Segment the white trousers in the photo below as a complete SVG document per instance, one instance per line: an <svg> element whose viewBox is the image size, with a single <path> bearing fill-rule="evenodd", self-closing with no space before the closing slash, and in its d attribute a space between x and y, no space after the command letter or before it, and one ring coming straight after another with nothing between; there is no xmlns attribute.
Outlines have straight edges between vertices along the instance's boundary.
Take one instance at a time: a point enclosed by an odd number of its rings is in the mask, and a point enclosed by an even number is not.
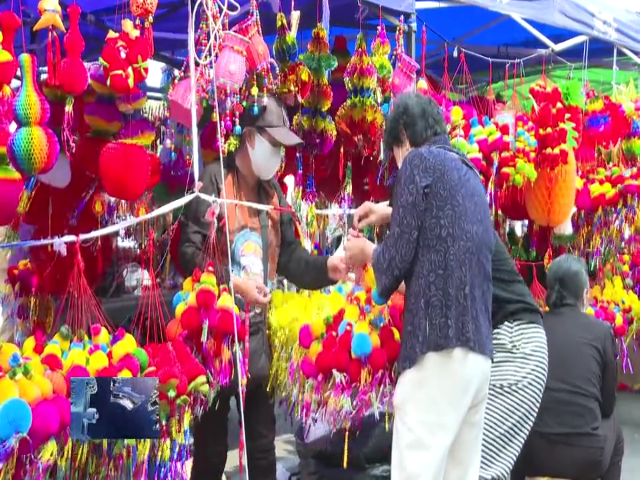
<svg viewBox="0 0 640 480"><path fill-rule="evenodd" d="M491 359L463 348L457 348L451 350L429 353L421 358L415 366L401 374L398 380L393 398L395 415L393 430L391 480L479 480L484 415L491 372Z"/></svg>

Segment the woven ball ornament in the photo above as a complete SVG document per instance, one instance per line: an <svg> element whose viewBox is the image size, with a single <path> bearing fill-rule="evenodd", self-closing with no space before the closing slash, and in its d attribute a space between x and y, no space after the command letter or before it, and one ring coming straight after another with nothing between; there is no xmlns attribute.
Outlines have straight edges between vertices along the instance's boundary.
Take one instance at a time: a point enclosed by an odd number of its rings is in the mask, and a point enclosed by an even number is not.
<svg viewBox="0 0 640 480"><path fill-rule="evenodd" d="M2 202L0 202L0 226L7 226L15 219L20 201L22 191L24 186L24 182L20 174L15 170L9 166L0 166L0 198L2 198Z"/></svg>
<svg viewBox="0 0 640 480"><path fill-rule="evenodd" d="M151 165L150 158L147 152L142 146L130 143L120 142L109 142L101 152L99 160L99 175L105 192L110 196L117 199L127 201L136 201L143 195L149 184L151 172Z"/></svg>
<svg viewBox="0 0 640 480"><path fill-rule="evenodd" d="M126 122L116 136L116 139L128 143L133 143L147 147L148 147L154 142L156 134L155 128L148 119L144 118L133 120Z"/></svg>
<svg viewBox="0 0 640 480"><path fill-rule="evenodd" d="M109 142L105 139L101 137L88 135L80 138L77 143L72 159L73 163L81 167L83 171L84 171L93 177L99 177L99 160L101 152Z"/></svg>
<svg viewBox="0 0 640 480"><path fill-rule="evenodd" d="M52 169L60 154L60 145L57 137L49 127L36 126L25 126L18 129L10 136L7 146L7 155L12 166L25 177L29 177L46 173Z"/></svg>

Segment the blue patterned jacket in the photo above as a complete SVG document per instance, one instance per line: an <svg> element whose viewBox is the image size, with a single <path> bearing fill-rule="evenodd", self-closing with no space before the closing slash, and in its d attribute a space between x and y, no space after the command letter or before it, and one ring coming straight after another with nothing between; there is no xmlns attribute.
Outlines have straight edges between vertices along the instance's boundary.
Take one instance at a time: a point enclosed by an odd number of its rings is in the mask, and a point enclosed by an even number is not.
<svg viewBox="0 0 640 480"><path fill-rule="evenodd" d="M492 358L492 330L491 315L492 301L491 260L495 242L494 231L487 199L478 175L469 162L452 149L447 137L439 137L422 148L414 149L407 155L396 177L393 195L393 210L389 235L374 250L373 261L378 293L388 299L404 280L406 287L405 309L401 352L398 364L401 371L410 368L425 354L461 347Z"/></svg>

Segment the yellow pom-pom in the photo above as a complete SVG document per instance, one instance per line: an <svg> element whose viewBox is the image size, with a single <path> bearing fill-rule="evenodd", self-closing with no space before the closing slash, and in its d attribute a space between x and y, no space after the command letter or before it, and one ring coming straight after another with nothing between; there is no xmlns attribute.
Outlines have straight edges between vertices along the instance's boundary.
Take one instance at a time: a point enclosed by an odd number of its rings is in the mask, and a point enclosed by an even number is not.
<svg viewBox="0 0 640 480"><path fill-rule="evenodd" d="M193 282L192 277L189 277L183 281L182 289L183 293L187 293L192 291L193 289Z"/></svg>
<svg viewBox="0 0 640 480"><path fill-rule="evenodd" d="M591 315L593 316L595 313L594 309L592 307L588 307L585 311L586 314Z"/></svg>
<svg viewBox="0 0 640 480"><path fill-rule="evenodd" d="M49 399L53 394L53 387L50 381L45 377L40 375L34 374L31 379L33 383L40 391L43 399Z"/></svg>
<svg viewBox="0 0 640 480"><path fill-rule="evenodd" d="M346 305L344 319L355 323L359 320L360 316L360 310L358 306L356 305L351 304L347 306Z"/></svg>
<svg viewBox="0 0 640 480"><path fill-rule="evenodd" d="M370 336L372 344L372 348L376 348L380 347L380 339L377 333L371 331Z"/></svg>
<svg viewBox="0 0 640 480"><path fill-rule="evenodd" d="M15 344L9 343L0 343L0 368L2 368L2 371L6 373L10 371L11 367L9 364L9 360L13 353L20 354L20 350Z"/></svg>
<svg viewBox="0 0 640 480"><path fill-rule="evenodd" d="M456 105L451 109L450 116L452 125L457 125L462 121L464 114L463 109L462 111L461 107Z"/></svg>
<svg viewBox="0 0 640 480"><path fill-rule="evenodd" d="M118 373L118 377L124 377L128 378L129 377L133 377L132 373L128 370L127 369L123 369Z"/></svg>
<svg viewBox="0 0 640 480"><path fill-rule="evenodd" d="M186 305L189 306L197 306L197 302L196 298L197 298L196 294L192 293L193 294L190 294L186 302Z"/></svg>
<svg viewBox="0 0 640 480"><path fill-rule="evenodd" d="M370 327L368 323L364 321L357 321L355 325L354 330L354 334L360 333L364 333L368 334L370 331Z"/></svg>
<svg viewBox="0 0 640 480"><path fill-rule="evenodd" d="M50 343L45 346L45 347L42 354L43 356L49 354L54 355L58 357L62 357L62 351L60 347L57 343Z"/></svg>
<svg viewBox="0 0 640 480"><path fill-rule="evenodd" d="M42 395L40 391L36 385L22 375L18 375L16 378L16 382L18 387L19 393L19 397L26 401L29 405L33 406L38 403L42 399Z"/></svg>
<svg viewBox="0 0 640 480"><path fill-rule="evenodd" d="M109 366L109 360L106 354L103 351L99 350L91 354L89 358L89 364L88 369L92 376L95 376L98 371Z"/></svg>
<svg viewBox="0 0 640 480"><path fill-rule="evenodd" d="M309 356L312 360L316 360L315 359L318 354L322 349L322 343L319 341L314 341L311 345L309 351Z"/></svg>
<svg viewBox="0 0 640 480"><path fill-rule="evenodd" d="M14 381L5 376L0 379L0 406L5 402L10 399L19 397L19 391L18 387Z"/></svg>
<svg viewBox="0 0 640 480"><path fill-rule="evenodd" d="M312 333L315 339L320 339L323 334L325 333L326 329L326 327L323 320L319 318L315 318L310 324Z"/></svg>
<svg viewBox="0 0 640 480"><path fill-rule="evenodd" d="M177 305L174 314L175 312L175 318L179 321L183 312L186 308L187 307L187 303L186 302L182 302Z"/></svg>
<svg viewBox="0 0 640 480"><path fill-rule="evenodd" d="M41 362L40 358L37 354L33 353L28 357L23 357L26 363L28 363L33 373L39 375L44 375L45 369Z"/></svg>
<svg viewBox="0 0 640 480"><path fill-rule="evenodd" d="M88 361L88 357L86 352L81 349L74 349L76 348L70 350L64 362L64 368L65 372L74 365L86 366Z"/></svg>
<svg viewBox="0 0 640 480"><path fill-rule="evenodd" d="M130 352L126 344L121 341L119 341L112 346L111 352L112 360L114 364L120 361L126 354Z"/></svg>
<svg viewBox="0 0 640 480"><path fill-rule="evenodd" d="M619 314L617 314L615 320L615 324L616 326L620 326L623 325L624 322L622 316Z"/></svg>

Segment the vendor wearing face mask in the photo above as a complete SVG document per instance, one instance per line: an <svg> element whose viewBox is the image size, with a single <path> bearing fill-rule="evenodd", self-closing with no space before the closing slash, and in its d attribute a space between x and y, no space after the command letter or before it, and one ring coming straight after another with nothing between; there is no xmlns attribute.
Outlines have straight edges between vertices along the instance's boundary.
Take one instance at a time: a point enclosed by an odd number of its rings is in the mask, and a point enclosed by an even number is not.
<svg viewBox="0 0 640 480"><path fill-rule="evenodd" d="M224 222L225 205L220 205L218 214L214 205L198 197L189 203L181 220L180 262L184 272L191 272L197 267L202 268L208 259L215 262L220 283L231 281L240 312L250 311L249 377L245 400L245 411L248 469L251 480L276 480L275 432L276 424L273 399L267 389L271 357L266 328L266 313L270 298L269 288L277 273L302 289L317 290L346 278L347 270L344 258L313 256L305 250L295 235L292 214L277 207L288 207L281 188L274 178L281 165L284 147L302 145L302 140L290 130L287 114L282 104L275 97L269 96L259 100L257 115L253 108L245 108L239 123L243 129L240 144L233 158L225 159L224 175L219 161L206 166L201 176L199 187L202 193L234 200L265 204L275 208L265 211L230 203L226 205L226 218ZM220 392L194 429L194 452L191 480L214 480L222 477L227 457L227 426L231 398L237 395L237 384L234 378L234 388ZM227 252L226 229L229 234L230 252ZM230 268L225 269L229 254L231 259Z"/></svg>

